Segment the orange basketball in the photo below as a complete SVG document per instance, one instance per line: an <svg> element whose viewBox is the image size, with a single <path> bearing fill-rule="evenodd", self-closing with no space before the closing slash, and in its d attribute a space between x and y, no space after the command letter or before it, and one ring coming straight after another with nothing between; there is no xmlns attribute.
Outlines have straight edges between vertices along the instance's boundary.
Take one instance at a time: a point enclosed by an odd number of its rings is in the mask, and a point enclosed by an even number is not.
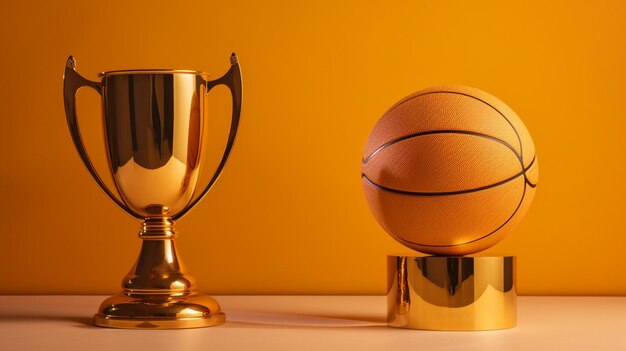
<svg viewBox="0 0 626 351"><path fill-rule="evenodd" d="M538 178L538 163L533 142L523 122L508 106L493 96L474 88L457 86L427 88L401 100L385 112L372 131L367 141L362 164L362 183L368 204L378 222L392 237L410 248L430 254L449 255L462 255L474 253L488 248L500 241L524 216L533 198Z"/></svg>

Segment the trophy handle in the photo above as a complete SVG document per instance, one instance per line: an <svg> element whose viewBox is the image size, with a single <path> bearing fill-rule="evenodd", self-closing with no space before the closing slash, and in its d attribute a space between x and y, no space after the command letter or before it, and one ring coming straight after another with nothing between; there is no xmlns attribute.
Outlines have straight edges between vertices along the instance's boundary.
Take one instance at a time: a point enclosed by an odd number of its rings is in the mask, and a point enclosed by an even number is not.
<svg viewBox="0 0 626 351"><path fill-rule="evenodd" d="M205 196L219 177L229 157L234 143L239 125L242 101L242 80L241 71L238 59L235 53L232 53L230 57L231 67L221 78L211 81L205 81L206 87L206 93L208 94L212 88L221 85L227 86L230 90L232 98L232 118L228 137L224 152L215 172L206 186L199 196L195 199L184 209L173 217L175 221L183 216Z"/></svg>
<svg viewBox="0 0 626 351"><path fill-rule="evenodd" d="M92 164L84 146L80 133L76 115L76 94L79 89L84 86L90 87L97 91L102 96L102 84L99 82L94 82L86 79L76 72L76 61L73 56L69 56L66 64L63 81L64 103L68 127L75 147L81 159L91 175L103 191L121 208L135 218L143 219L143 217L136 215L133 211L114 195L104 183Z"/></svg>

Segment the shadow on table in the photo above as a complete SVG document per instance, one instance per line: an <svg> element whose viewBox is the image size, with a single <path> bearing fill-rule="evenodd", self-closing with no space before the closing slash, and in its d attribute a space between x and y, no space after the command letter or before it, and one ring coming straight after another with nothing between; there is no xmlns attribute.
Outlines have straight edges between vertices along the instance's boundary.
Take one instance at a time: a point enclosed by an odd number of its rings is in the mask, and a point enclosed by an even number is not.
<svg viewBox="0 0 626 351"><path fill-rule="evenodd" d="M79 327L93 327L93 322L92 317L76 316L64 316L44 315L40 315L10 314L6 314L0 313L0 323L8 323L24 322L51 321L61 321L72 322L77 323Z"/></svg>
<svg viewBox="0 0 626 351"><path fill-rule="evenodd" d="M305 315L278 313L235 311L227 311L227 322L223 327L231 327L235 328L248 327L264 327L273 328L277 327L304 328L367 328L386 327L386 319L377 317L338 315L329 316L327 315ZM28 322L26 323L54 321L74 322L74 327L87 328L99 328L93 325L92 317L78 316L70 316L10 314L0 313L0 324L7 323L13 323Z"/></svg>
<svg viewBox="0 0 626 351"><path fill-rule="evenodd" d="M225 327L237 327L248 326L263 327L261 326L274 327L278 326L289 327L322 328L367 328L386 327L386 319L380 317L332 315L334 316L321 315L317 316L313 315L283 314L276 313L236 311L227 311L227 322Z"/></svg>

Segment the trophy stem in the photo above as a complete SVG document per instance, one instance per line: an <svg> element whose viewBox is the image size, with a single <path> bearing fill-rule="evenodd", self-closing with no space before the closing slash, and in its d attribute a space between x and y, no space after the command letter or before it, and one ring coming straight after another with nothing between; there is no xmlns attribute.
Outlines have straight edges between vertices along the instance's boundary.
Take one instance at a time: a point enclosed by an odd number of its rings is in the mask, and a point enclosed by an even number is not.
<svg viewBox="0 0 626 351"><path fill-rule="evenodd" d="M169 217L153 217L151 218L146 218L142 223L142 229L139 233L139 237L145 240L173 239L177 237L177 234L174 228L174 221Z"/></svg>
<svg viewBox="0 0 626 351"><path fill-rule="evenodd" d="M216 300L208 296L198 293L195 281L185 268L180 259L175 246L176 231L174 229L174 221L166 217L156 217L144 219L139 235L143 240L139 258L122 283L123 290L121 294L109 298L103 302L94 318L94 323L99 326L119 328L142 329L164 329L205 327L223 324L225 319Z"/></svg>
<svg viewBox="0 0 626 351"><path fill-rule="evenodd" d="M128 295L149 294L163 294L173 296L177 296L191 293L197 290L195 281L187 272L176 250L175 241L177 234L174 228L174 221L167 217L146 218L143 222L139 237L143 239L140 254L134 266L124 279L123 284L124 293Z"/></svg>

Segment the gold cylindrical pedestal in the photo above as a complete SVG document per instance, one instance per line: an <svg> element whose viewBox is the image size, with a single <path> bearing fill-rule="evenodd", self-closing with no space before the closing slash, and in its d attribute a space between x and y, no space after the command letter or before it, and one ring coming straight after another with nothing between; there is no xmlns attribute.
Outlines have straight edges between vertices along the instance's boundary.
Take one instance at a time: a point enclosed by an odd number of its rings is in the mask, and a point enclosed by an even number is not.
<svg viewBox="0 0 626 351"><path fill-rule="evenodd" d="M388 325L392 327L432 330L487 330L511 328L516 326L516 295L515 280L516 258L512 256L482 257L460 257L430 256L422 257L388 256Z"/></svg>

